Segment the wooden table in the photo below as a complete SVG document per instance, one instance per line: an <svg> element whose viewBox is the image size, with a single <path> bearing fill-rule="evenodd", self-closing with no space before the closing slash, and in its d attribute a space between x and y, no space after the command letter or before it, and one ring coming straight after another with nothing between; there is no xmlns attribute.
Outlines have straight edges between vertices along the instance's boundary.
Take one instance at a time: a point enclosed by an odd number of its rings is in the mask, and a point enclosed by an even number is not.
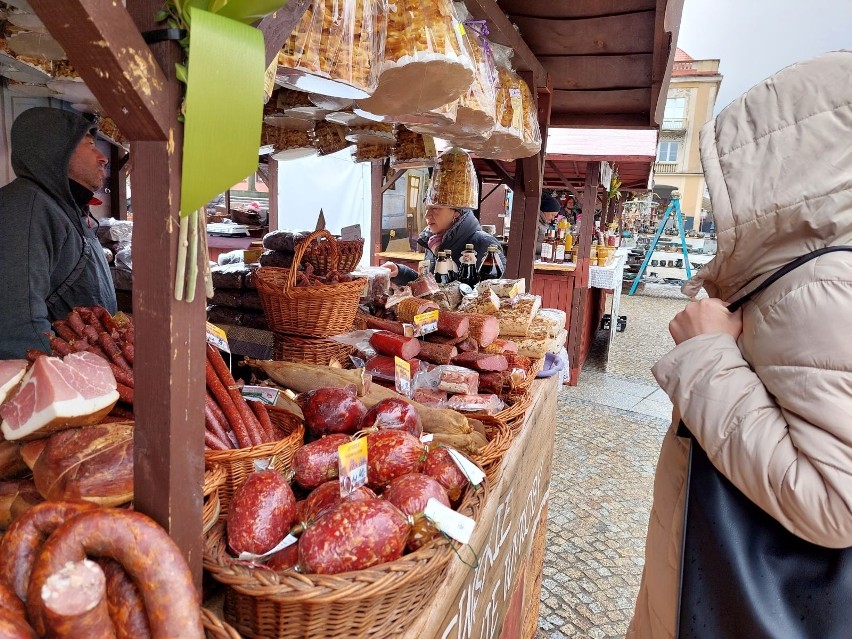
<svg viewBox="0 0 852 639"><path fill-rule="evenodd" d="M557 376L533 382L534 401L527 413L525 423L503 459L500 473L492 486L468 548L462 549L462 557L473 559L471 547L479 558L477 569L467 566L457 557L453 558L437 597L399 638L407 639L531 639L536 635L547 524L547 511L556 421Z"/></svg>

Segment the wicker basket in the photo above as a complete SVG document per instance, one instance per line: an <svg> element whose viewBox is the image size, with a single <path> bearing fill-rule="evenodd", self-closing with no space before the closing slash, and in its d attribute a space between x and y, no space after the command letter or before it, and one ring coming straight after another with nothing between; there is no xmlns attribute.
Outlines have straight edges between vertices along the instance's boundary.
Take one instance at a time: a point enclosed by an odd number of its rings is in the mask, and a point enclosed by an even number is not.
<svg viewBox="0 0 852 639"><path fill-rule="evenodd" d="M207 533L216 522L221 514L221 508L220 491L227 479L227 471L221 464L208 464L204 476L203 498L204 500L202 513L203 533Z"/></svg>
<svg viewBox="0 0 852 639"><path fill-rule="evenodd" d="M304 575L291 571L277 572L262 568L253 568L233 561L227 556L224 523L221 519L206 538L203 564L216 580L227 586L224 608L224 618L246 636L270 639L350 639L365 637L387 637L399 632L430 604L442 584L445 572L456 551L447 540L440 537L398 560L363 570L335 575ZM468 490L458 510L478 520L487 499L488 480L477 491Z"/></svg>
<svg viewBox="0 0 852 639"><path fill-rule="evenodd" d="M506 423L518 418L522 418L532 403L533 398L531 393L527 392L518 393L513 391L505 401L506 407L494 416L498 419Z"/></svg>
<svg viewBox="0 0 852 639"><path fill-rule="evenodd" d="M321 338L337 335L348 331L353 323L360 297L366 283L366 278L356 278L352 282L296 287L296 269L262 267L255 271L254 279L270 329L276 332L304 337ZM331 253L330 266L335 270L339 261L339 253L336 240L326 231L316 231L295 249L294 264L299 264L308 246L319 237L326 237Z"/></svg>
<svg viewBox="0 0 852 639"><path fill-rule="evenodd" d="M351 346L328 339L311 339L281 334L273 333L274 350L273 360L296 362L321 365L328 365L332 360L342 365L346 363L348 357L352 350Z"/></svg>
<svg viewBox="0 0 852 639"><path fill-rule="evenodd" d="M469 456L472 461L479 465L483 469L490 480L499 468L503 457L510 447L515 434L504 421L492 416L476 414L478 415L469 415L472 419L476 419L484 424L488 441L488 444L476 453Z"/></svg>
<svg viewBox="0 0 852 639"><path fill-rule="evenodd" d="M234 630L230 625L221 619L208 609L202 608L201 610L202 624L204 628L206 639L243 639L241 635Z"/></svg>
<svg viewBox="0 0 852 639"><path fill-rule="evenodd" d="M332 266L332 258L333 248L330 242L322 240L310 244L306 247L304 256L301 263L313 265L315 275L324 276L333 269L343 273L348 273L354 270L360 262L363 253L364 239L350 240L345 241L335 238L339 259L336 269Z"/></svg>
<svg viewBox="0 0 852 639"><path fill-rule="evenodd" d="M281 440L248 448L221 451L217 450L205 451L205 459L207 466L220 465L226 473L226 478L219 488L220 516L223 517L227 514L231 499L235 491L256 468L255 462L271 460L271 467L282 472L289 470L291 460L297 449L303 445L304 437L304 426L301 421L293 420L289 412L271 406L267 406L271 421L278 430L287 434Z"/></svg>

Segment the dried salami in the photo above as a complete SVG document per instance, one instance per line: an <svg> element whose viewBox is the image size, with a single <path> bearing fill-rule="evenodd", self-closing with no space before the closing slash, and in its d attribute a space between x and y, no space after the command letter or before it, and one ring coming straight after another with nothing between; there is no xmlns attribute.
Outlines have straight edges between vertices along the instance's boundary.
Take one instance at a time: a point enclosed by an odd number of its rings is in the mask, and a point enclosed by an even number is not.
<svg viewBox="0 0 852 639"><path fill-rule="evenodd" d="M288 533L295 517L295 496L283 475L274 469L252 473L235 492L232 499L227 518L227 534L229 547L237 554L244 552L255 554L264 554L276 546Z"/></svg>

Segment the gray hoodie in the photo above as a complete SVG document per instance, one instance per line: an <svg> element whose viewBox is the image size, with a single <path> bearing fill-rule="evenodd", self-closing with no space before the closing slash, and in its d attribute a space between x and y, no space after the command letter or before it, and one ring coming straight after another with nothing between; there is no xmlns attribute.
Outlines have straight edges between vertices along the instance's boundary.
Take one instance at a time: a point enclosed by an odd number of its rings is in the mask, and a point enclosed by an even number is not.
<svg viewBox="0 0 852 639"><path fill-rule="evenodd" d="M92 123L75 113L49 108L34 108L26 111L14 121L11 132L11 164L18 178L0 190L0 235L4 242L4 250L0 252L0 279L5 290L0 298L0 359L24 357L28 348L50 352L47 334L51 329L50 322L64 317L76 306L102 305L113 314L116 310L116 300L110 272L94 230L89 226L86 213L75 201L68 178L69 160L78 144L93 127Z"/></svg>

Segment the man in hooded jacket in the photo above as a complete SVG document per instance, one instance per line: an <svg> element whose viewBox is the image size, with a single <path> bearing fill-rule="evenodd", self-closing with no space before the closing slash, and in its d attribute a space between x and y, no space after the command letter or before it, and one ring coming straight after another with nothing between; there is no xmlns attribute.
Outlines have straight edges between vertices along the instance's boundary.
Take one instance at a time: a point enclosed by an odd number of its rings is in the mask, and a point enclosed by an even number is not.
<svg viewBox="0 0 852 639"><path fill-rule="evenodd" d="M11 131L11 162L17 178L0 190L0 235L4 240L4 249L0 254L0 276L5 292L0 298L0 359L23 358L29 348L50 352L48 334L51 321L64 317L76 306L101 305L113 314L116 310L116 299L109 268L97 238L87 206L93 195L103 184L107 159L95 146L96 129L88 120L71 112L49 108L33 108L22 113L13 123Z"/></svg>
<svg viewBox="0 0 852 639"><path fill-rule="evenodd" d="M711 196L718 233L717 256L682 288L692 298L703 286L712 298L689 304L669 325L676 347L656 364L652 372L674 404L673 424L665 436L657 468L642 580L628 639L665 639L675 637L688 445L675 431L681 418L714 464L740 491L793 534L828 549L852 547L852 342L848 323L852 310L852 258L848 252L827 253L786 275L760 293L735 314L725 308L791 261L823 247L852 245L852 157L848 141L852 132L852 50L827 54L782 70L732 103L700 132L702 163Z"/></svg>

